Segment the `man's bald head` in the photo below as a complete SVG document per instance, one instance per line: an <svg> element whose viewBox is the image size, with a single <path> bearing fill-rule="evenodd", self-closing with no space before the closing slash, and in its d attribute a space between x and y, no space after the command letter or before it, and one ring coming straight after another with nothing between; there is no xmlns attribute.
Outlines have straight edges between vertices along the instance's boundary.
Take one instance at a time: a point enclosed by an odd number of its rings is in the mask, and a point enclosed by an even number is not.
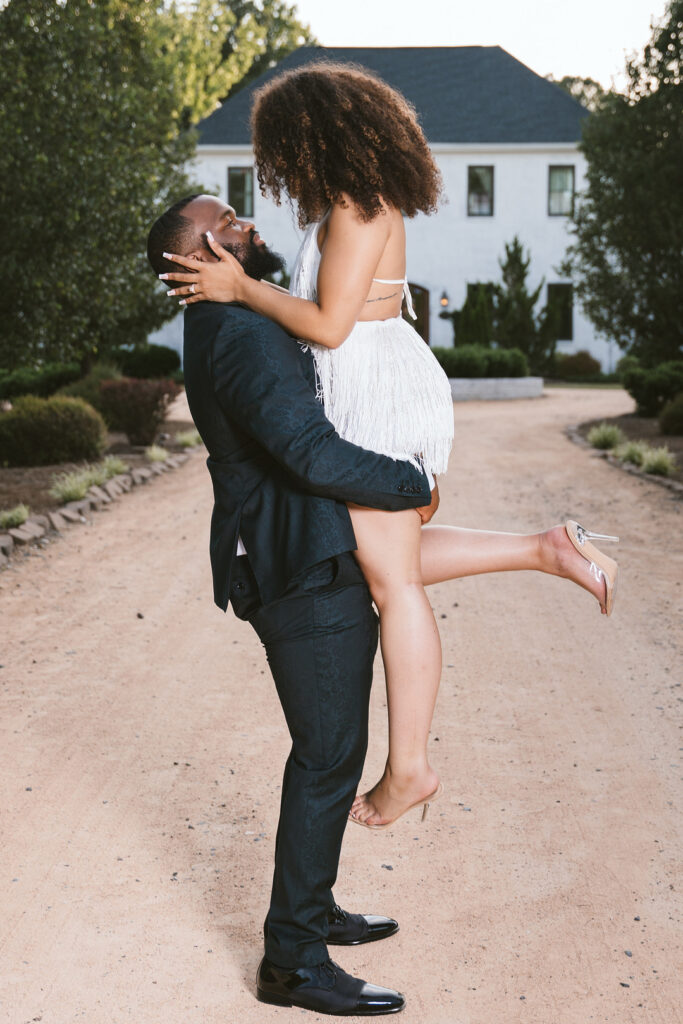
<svg viewBox="0 0 683 1024"><path fill-rule="evenodd" d="M248 275L257 279L281 270L285 264L283 258L271 251L259 236L252 221L244 218L238 218L233 208L212 195L196 194L182 199L167 210L153 225L149 233L147 252L149 262L157 275L178 270L178 266L163 257L165 252L211 262L218 259L206 241L207 232L211 232L216 242L239 261Z"/></svg>

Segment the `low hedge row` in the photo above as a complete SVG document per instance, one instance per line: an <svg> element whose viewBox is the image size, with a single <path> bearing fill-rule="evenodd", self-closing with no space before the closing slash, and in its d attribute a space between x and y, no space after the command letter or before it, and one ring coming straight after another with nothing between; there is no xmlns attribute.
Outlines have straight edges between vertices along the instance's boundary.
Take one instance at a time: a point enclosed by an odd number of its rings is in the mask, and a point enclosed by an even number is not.
<svg viewBox="0 0 683 1024"><path fill-rule="evenodd" d="M180 370L180 357L174 349L161 345L148 345L142 348L128 350L120 348L111 353L111 359L120 369L123 375L127 377L147 379L170 378Z"/></svg>
<svg viewBox="0 0 683 1024"><path fill-rule="evenodd" d="M526 357L520 349L497 349L474 345L463 345L451 348L433 348L432 351L449 378L466 378L519 377L527 376L529 371Z"/></svg>
<svg viewBox="0 0 683 1024"><path fill-rule="evenodd" d="M142 348L128 350L120 348L113 351L103 363L96 365L84 379L78 363L49 363L37 368L24 367L11 371L0 369L0 400L6 400L29 394L46 398L58 391L64 392L68 386L86 381L86 390L93 376L98 377L98 366L105 366L107 371L101 379L124 376L143 379L155 379L181 376L179 355L173 348L160 345L148 345ZM84 397L94 405L90 393L86 396L75 390L70 392L77 397Z"/></svg>
<svg viewBox="0 0 683 1024"><path fill-rule="evenodd" d="M78 379L81 374L80 369L77 363L60 364L50 363L36 369L30 368L22 368L12 371L0 370L0 399L4 400L16 398L22 395L31 394L41 397L46 397L52 394L61 387Z"/></svg>

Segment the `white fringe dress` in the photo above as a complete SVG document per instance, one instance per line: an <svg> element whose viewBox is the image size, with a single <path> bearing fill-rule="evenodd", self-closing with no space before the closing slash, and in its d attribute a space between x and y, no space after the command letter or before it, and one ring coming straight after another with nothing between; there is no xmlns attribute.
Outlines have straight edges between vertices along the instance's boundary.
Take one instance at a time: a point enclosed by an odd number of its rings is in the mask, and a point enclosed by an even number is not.
<svg viewBox="0 0 683 1024"><path fill-rule="evenodd" d="M361 447L395 459L406 460L434 475L446 473L454 432L452 395L448 378L428 346L401 315L389 319L357 322L344 342L335 349L308 342L315 361L318 395L327 416L341 437ZM308 227L299 251L291 279L290 294L316 302L320 255L318 233L321 221ZM400 282L403 286L409 312L415 320L407 279Z"/></svg>

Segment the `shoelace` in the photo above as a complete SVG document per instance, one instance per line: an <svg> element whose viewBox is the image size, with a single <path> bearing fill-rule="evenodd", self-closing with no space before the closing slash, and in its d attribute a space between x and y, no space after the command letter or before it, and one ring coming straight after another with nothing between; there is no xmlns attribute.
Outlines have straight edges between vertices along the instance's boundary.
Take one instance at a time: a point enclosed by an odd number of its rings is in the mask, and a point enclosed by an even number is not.
<svg viewBox="0 0 683 1024"><path fill-rule="evenodd" d="M335 962L329 959L321 965L321 970L324 970L330 976L330 980L333 986L336 984L337 971L341 971L342 970Z"/></svg>
<svg viewBox="0 0 683 1024"><path fill-rule="evenodd" d="M347 919L347 913L339 905L335 904L330 911L330 917L333 922L337 924L345 924Z"/></svg>

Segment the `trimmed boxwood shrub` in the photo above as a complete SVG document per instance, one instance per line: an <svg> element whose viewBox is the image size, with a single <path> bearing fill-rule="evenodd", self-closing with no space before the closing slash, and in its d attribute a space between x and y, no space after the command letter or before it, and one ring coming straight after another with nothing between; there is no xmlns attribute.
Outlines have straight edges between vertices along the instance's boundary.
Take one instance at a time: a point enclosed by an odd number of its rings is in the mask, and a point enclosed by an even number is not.
<svg viewBox="0 0 683 1024"><path fill-rule="evenodd" d="M117 349L113 356L114 360L121 369L122 373L127 377L144 379L169 378L180 369L180 357L174 349L161 345L149 345L131 350Z"/></svg>
<svg viewBox="0 0 683 1024"><path fill-rule="evenodd" d="M498 349L475 345L464 345L451 348L441 348L435 347L432 351L449 378L517 377L528 376L528 365L526 357L520 349Z"/></svg>
<svg viewBox="0 0 683 1024"><path fill-rule="evenodd" d="M556 353L555 360L554 376L561 380L600 380L602 373L601 363L586 350L581 350L572 354Z"/></svg>
<svg viewBox="0 0 683 1024"><path fill-rule="evenodd" d="M6 400L28 394L47 397L65 385L80 378L80 369L77 363L62 364L52 363L38 368L22 368L12 371L0 371L0 399Z"/></svg>
<svg viewBox="0 0 683 1024"><path fill-rule="evenodd" d="M659 418L659 425L661 433L667 435L683 436L683 391L664 406Z"/></svg>
<svg viewBox="0 0 683 1024"><path fill-rule="evenodd" d="M132 445L149 445L153 443L160 428L164 421L170 403L181 390L177 384L170 380L149 380L130 378L123 378L119 380L104 381L101 385L100 396L105 418L119 429L126 433Z"/></svg>
<svg viewBox="0 0 683 1024"><path fill-rule="evenodd" d="M11 410L0 414L0 466L37 466L99 458L106 444L106 427L99 413L81 399L57 396L45 399L31 395L18 398Z"/></svg>
<svg viewBox="0 0 683 1024"><path fill-rule="evenodd" d="M492 349L486 349L487 377L520 377L527 376L529 372L527 358L521 350L516 348L506 349Z"/></svg>
<svg viewBox="0 0 683 1024"><path fill-rule="evenodd" d="M665 404L675 398L683 389L683 361L669 361L649 370L637 367L628 368L623 375L623 385L636 402L638 414L644 416L657 416L662 410Z"/></svg>

